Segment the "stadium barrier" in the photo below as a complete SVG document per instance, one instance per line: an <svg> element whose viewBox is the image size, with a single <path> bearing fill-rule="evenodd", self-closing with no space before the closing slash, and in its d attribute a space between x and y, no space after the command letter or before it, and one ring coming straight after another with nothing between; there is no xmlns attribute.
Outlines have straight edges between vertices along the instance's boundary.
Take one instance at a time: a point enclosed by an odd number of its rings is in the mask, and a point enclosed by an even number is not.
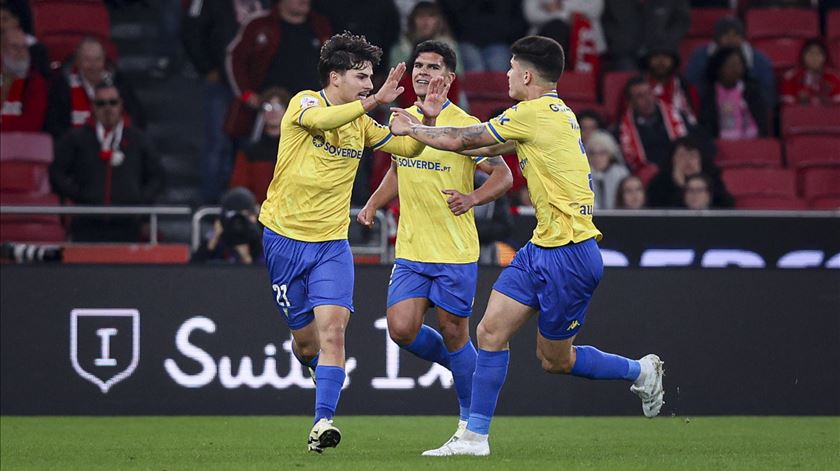
<svg viewBox="0 0 840 471"><path fill-rule="evenodd" d="M312 383L289 352L289 333L277 311L264 269L256 267L175 265L164 266L0 265L0 414L93 415L144 414L310 414L314 401ZM840 414L840 341L840 270L628 268L607 270L577 342L636 357L655 351L664 358L666 369L666 403L662 414L687 416L712 414L779 415ZM357 266L355 308L347 333L348 379L339 408L339 414L457 414L457 400L447 371L407 355L387 338L384 310L390 266ZM534 415L641 415L638 400L621 381L600 382L543 373L535 357L535 323L532 319L512 341L512 361L497 411L501 414ZM472 331L481 317L498 268L482 267L480 273Z"/></svg>

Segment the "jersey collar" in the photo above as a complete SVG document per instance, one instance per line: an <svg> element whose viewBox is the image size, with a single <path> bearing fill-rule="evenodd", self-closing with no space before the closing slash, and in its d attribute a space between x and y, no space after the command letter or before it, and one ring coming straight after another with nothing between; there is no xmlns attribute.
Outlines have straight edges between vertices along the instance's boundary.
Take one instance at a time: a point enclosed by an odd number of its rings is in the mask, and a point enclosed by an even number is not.
<svg viewBox="0 0 840 471"><path fill-rule="evenodd" d="M326 102L327 106L331 106L331 104L327 98L325 93L323 89L319 91L319 93L324 100Z"/></svg>
<svg viewBox="0 0 840 471"><path fill-rule="evenodd" d="M451 104L451 102L448 98L443 105L441 109L441 111ZM419 107L415 106L415 107L420 115L423 115L423 113L421 109Z"/></svg>
<svg viewBox="0 0 840 471"><path fill-rule="evenodd" d="M557 91L555 90L542 95L542 96L546 97L559 98Z"/></svg>

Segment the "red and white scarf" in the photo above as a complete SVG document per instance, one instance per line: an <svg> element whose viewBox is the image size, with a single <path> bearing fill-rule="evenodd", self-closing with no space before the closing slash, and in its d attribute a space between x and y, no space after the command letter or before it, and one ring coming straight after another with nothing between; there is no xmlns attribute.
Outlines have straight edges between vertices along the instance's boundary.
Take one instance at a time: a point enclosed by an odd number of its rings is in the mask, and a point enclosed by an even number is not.
<svg viewBox="0 0 840 471"><path fill-rule="evenodd" d="M685 114L691 124L696 124L696 118L693 110L679 78L675 76L669 81L663 84L651 77L648 78L653 93L659 101L672 107L677 111Z"/></svg>
<svg viewBox="0 0 840 471"><path fill-rule="evenodd" d="M93 117L91 109L91 103L94 93L94 86L82 78L74 68L68 75L68 82L70 87L71 101L71 125L76 128L93 123Z"/></svg>
<svg viewBox="0 0 840 471"><path fill-rule="evenodd" d="M100 158L106 167L106 173L104 193L104 204L111 204L112 182L112 168L121 165L125 159L125 155L120 148L124 127L122 119L113 129L107 130L101 123L97 122L95 127L97 138L100 144Z"/></svg>
<svg viewBox="0 0 840 471"><path fill-rule="evenodd" d="M17 78L10 83L8 93L6 93L2 103L2 108L0 108L0 123L4 123L8 126L15 120L20 118L23 114L23 96L26 85L26 78Z"/></svg>
<svg viewBox="0 0 840 471"><path fill-rule="evenodd" d="M571 26L570 42L569 47L571 53L569 59L569 69L577 72L588 73L592 74L597 77L599 72L600 60L595 37L595 31L591 20L586 16L580 13L573 13L570 20Z"/></svg>
<svg viewBox="0 0 840 471"><path fill-rule="evenodd" d="M628 109L622 118L620 125L620 133L621 148L625 159L632 172L636 171L647 163L646 153L635 122L632 109ZM673 107L663 103L657 103L657 109L661 114L668 136L671 141L688 134L688 129L685 122L679 112Z"/></svg>

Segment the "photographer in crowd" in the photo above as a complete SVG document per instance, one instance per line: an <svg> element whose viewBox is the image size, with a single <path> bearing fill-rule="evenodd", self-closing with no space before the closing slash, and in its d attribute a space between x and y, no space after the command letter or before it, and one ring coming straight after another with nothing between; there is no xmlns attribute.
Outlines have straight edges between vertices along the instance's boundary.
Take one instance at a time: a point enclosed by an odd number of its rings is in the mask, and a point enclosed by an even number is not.
<svg viewBox="0 0 840 471"><path fill-rule="evenodd" d="M221 201L222 211L218 219L214 223L212 232L203 241L192 257L192 262L214 262L247 264L264 263L261 239L261 228L257 220L257 204L253 193L241 186L230 190L223 195Z"/></svg>

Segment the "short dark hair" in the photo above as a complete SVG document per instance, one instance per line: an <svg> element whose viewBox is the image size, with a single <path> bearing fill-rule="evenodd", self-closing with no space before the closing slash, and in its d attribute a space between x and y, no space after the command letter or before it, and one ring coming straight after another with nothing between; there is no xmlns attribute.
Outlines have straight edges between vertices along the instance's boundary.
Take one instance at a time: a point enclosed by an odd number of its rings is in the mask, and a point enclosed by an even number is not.
<svg viewBox="0 0 840 471"><path fill-rule="evenodd" d="M563 48L558 42L553 39L542 36L527 36L516 41L511 47L511 52L515 59L527 62L534 66L540 76L545 80L549 82L557 82L563 73L565 61Z"/></svg>
<svg viewBox="0 0 840 471"><path fill-rule="evenodd" d="M456 54L452 48L444 42L433 40L428 40L420 43L416 46L410 59L409 64L413 65L419 55L426 52L435 53L441 56L445 65L450 72L456 72L457 62Z"/></svg>
<svg viewBox="0 0 840 471"><path fill-rule="evenodd" d="M333 36L322 45L318 67L319 78L325 87L329 82L329 74L333 71L343 72L353 69L357 70L363 68L366 62L370 62L372 66L378 66L382 53L382 49L368 42L364 35L354 35L348 31Z"/></svg>
<svg viewBox="0 0 840 471"><path fill-rule="evenodd" d="M719 48L710 58L709 58L706 71L706 76L709 86L712 86L718 79L718 74L720 70L726 62L731 56L737 56L744 67L744 78L748 77L749 71L747 61L741 49L732 47Z"/></svg>
<svg viewBox="0 0 840 471"><path fill-rule="evenodd" d="M94 93L100 90L107 89L115 89L121 95L119 88L116 85L111 77L105 77L101 82L94 86Z"/></svg>
<svg viewBox="0 0 840 471"><path fill-rule="evenodd" d="M628 79L624 86L623 93L624 91L624 96L628 99L630 98L630 94L632 87L642 84L648 84L648 82L642 75L638 75L632 77Z"/></svg>

